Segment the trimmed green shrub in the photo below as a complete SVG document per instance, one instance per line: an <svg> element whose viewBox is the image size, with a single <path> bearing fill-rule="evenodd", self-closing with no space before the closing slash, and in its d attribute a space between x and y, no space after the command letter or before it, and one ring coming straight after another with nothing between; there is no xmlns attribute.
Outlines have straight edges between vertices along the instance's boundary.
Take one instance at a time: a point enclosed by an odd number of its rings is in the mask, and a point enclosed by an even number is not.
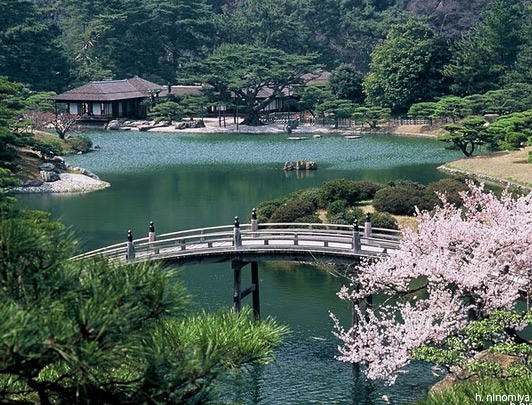
<svg viewBox="0 0 532 405"><path fill-rule="evenodd" d="M401 181L392 183L387 187L377 191L373 200L373 205L377 211L382 211L397 215L414 215L416 205L420 210L432 209L434 205L432 198L429 198L426 192L425 186L417 183L406 181Z"/></svg>
<svg viewBox="0 0 532 405"><path fill-rule="evenodd" d="M294 222L298 218L304 217L315 213L315 206L311 202L299 199L293 199L289 200L278 208L272 213L270 221L273 222Z"/></svg>
<svg viewBox="0 0 532 405"><path fill-rule="evenodd" d="M60 141L55 139L48 139L46 140L35 140L33 145L33 149L40 151L43 155L47 156L60 155L64 152Z"/></svg>
<svg viewBox="0 0 532 405"><path fill-rule="evenodd" d="M527 158L528 163L532 163L532 151L529 151L528 154L528 160Z"/></svg>
<svg viewBox="0 0 532 405"><path fill-rule="evenodd" d="M381 189L385 187L385 185L378 183L367 181L355 181L355 186L359 193L359 201L373 199L376 192Z"/></svg>
<svg viewBox="0 0 532 405"><path fill-rule="evenodd" d="M358 208L351 208L351 209L347 211L344 218L345 218L346 222L348 225L352 225L355 219L357 219L359 223L359 224L363 224L366 215L362 209Z"/></svg>
<svg viewBox="0 0 532 405"><path fill-rule="evenodd" d="M321 189L319 188L306 188L308 189L304 189L296 191L291 194L291 198L297 198L308 201L315 205L316 208L318 208L320 204L321 194Z"/></svg>
<svg viewBox="0 0 532 405"><path fill-rule="evenodd" d="M399 229L397 222L393 216L386 212L375 212L371 214L371 219L372 227L380 228L395 229ZM359 221L360 223L360 218Z"/></svg>
<svg viewBox="0 0 532 405"><path fill-rule="evenodd" d="M73 137L69 138L66 140L70 147L75 151L86 153L87 152L92 148L93 144L92 140L88 137L84 135L80 135Z"/></svg>
<svg viewBox="0 0 532 405"><path fill-rule="evenodd" d="M342 200L339 200L332 202L327 205L327 216L328 216L332 217L337 215L342 214L346 211L347 205L346 201Z"/></svg>
<svg viewBox="0 0 532 405"><path fill-rule="evenodd" d="M148 114L149 118L158 121L168 121L172 124L172 121L178 121L182 119L184 112L182 107L178 103L171 101L164 101L150 108Z"/></svg>
<svg viewBox="0 0 532 405"><path fill-rule="evenodd" d="M330 215L328 211L327 215L327 219L329 223L335 224L352 225L355 219L358 219L359 225L363 223L365 219L365 215L363 211L359 208L348 208L341 212L335 215Z"/></svg>
<svg viewBox="0 0 532 405"><path fill-rule="evenodd" d="M321 189L320 208L325 208L330 203L339 200L345 200L348 205L355 205L360 199L360 192L357 187L356 182L344 179L336 179L324 183Z"/></svg>
<svg viewBox="0 0 532 405"><path fill-rule="evenodd" d="M299 223L322 223L322 222L318 215L314 214L305 216L297 218L292 222Z"/></svg>
<svg viewBox="0 0 532 405"><path fill-rule="evenodd" d="M453 178L448 178L429 184L426 188L427 198L433 201L433 206L442 204L436 193L445 194L448 202L456 205L457 206L462 206L462 200L459 193L465 191L469 189L465 183L465 179Z"/></svg>
<svg viewBox="0 0 532 405"><path fill-rule="evenodd" d="M257 213L258 221L264 223L271 222L271 218L273 213L280 207L289 200L286 198L281 198L279 199L272 200L260 203L257 207Z"/></svg>

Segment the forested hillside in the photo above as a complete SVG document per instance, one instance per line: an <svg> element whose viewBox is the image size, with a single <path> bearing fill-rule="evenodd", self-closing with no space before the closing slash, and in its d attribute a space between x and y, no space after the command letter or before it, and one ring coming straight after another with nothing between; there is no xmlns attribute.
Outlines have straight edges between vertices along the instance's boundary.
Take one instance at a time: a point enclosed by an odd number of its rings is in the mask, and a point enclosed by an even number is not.
<svg viewBox="0 0 532 405"><path fill-rule="evenodd" d="M4 0L4 8L0 20L0 74L12 81L22 83L29 92L65 90L92 80L122 79L136 75L160 84L188 84L200 82L210 84L217 96L209 102L229 105L228 95L244 88L259 89L266 86L279 96L285 88L297 83L298 74L324 69L332 72L329 88L311 87L307 94L302 94L298 108L337 119L351 117L354 110L360 119L370 123L389 114L407 114L412 106L422 102L437 102L448 96L464 97L476 95L475 106L455 108L454 116L468 116L470 111L507 113L521 111L531 106L506 108L507 102L485 101L484 94L520 84L532 84L532 4L526 0L341 0L150 0L142 2L130 0L90 0L82 4L71 0ZM252 116L262 108L254 99L241 96L240 102L247 105L248 121L259 123ZM415 116L429 118L442 115L425 106L414 107Z"/></svg>
<svg viewBox="0 0 532 405"><path fill-rule="evenodd" d="M318 52L322 64L331 70L342 63L350 64L365 73L369 70L370 56L376 45L384 40L392 25L406 22L413 18L427 21L437 32L456 38L468 32L480 18L480 11L486 8L490 0L461 1L457 0L363 0L149 0L142 2L130 0L89 0L82 3L69 0L4 0L0 23L0 74L29 86L34 90L50 90L59 91L90 80L106 78L122 78L136 74L161 83L176 82L181 68L195 58L200 58L215 47L224 43L250 43L280 49L289 53Z"/></svg>

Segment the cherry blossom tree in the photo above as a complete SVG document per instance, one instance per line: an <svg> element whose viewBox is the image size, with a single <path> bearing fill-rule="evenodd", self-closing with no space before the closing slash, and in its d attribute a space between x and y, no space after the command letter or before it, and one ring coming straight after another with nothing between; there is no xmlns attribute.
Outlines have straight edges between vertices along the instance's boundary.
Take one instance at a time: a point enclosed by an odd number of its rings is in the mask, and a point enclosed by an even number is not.
<svg viewBox="0 0 532 405"><path fill-rule="evenodd" d="M465 205L460 209L448 203L442 195L443 207L436 207L432 213L418 211L419 227L417 232L406 230L399 249L380 261L362 264L355 271L349 286L343 286L338 297L353 303L354 324L349 330L342 327L334 314L335 335L342 340L339 359L345 362L364 364L368 379L385 379L392 384L405 366L415 358L435 361L434 351L426 348L456 350L450 342L461 342L455 354L464 365L477 353L493 343L485 342L500 333L505 334L504 341L522 343L516 332L531 318L530 313L515 316L515 302L528 291L529 275L532 265L532 193L515 198L506 190L499 199L492 193L484 193L484 187L469 183L469 191L461 194ZM498 315L496 326L482 334L474 324L493 318ZM473 345L467 334L477 336ZM447 356L440 364L451 362Z"/></svg>

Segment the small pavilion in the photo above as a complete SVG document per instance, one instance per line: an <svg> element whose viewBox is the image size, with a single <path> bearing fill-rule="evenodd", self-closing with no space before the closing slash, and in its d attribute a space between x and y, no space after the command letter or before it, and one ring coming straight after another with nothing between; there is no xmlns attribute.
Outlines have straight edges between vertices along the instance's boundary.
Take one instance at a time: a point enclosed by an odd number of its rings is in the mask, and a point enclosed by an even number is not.
<svg viewBox="0 0 532 405"><path fill-rule="evenodd" d="M139 119L145 119L147 114L147 107L142 101L151 98L156 99L168 93L167 87L156 84L136 76L132 78L121 80L113 80L93 81L80 87L65 92L54 97L55 103L66 103L68 113L72 115L79 115L82 119L109 120L124 117Z"/></svg>

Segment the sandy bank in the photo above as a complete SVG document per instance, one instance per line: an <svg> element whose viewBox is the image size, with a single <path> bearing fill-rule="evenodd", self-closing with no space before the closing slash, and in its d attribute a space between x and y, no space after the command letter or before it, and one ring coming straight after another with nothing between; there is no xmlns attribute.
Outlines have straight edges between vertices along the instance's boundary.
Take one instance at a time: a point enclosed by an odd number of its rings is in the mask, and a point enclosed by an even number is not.
<svg viewBox="0 0 532 405"><path fill-rule="evenodd" d="M10 189L11 192L18 193L83 193L95 191L110 187L110 184L101 180L97 180L82 174L66 173L59 173L60 180L54 182L44 183L40 186L36 187L15 187Z"/></svg>
<svg viewBox="0 0 532 405"><path fill-rule="evenodd" d="M482 181L486 181L506 186L513 186L532 191L532 164L527 163L528 152L532 151L532 147L526 147L521 150L508 152L507 151L461 159L441 166L437 169L451 174L468 175L475 177Z"/></svg>

